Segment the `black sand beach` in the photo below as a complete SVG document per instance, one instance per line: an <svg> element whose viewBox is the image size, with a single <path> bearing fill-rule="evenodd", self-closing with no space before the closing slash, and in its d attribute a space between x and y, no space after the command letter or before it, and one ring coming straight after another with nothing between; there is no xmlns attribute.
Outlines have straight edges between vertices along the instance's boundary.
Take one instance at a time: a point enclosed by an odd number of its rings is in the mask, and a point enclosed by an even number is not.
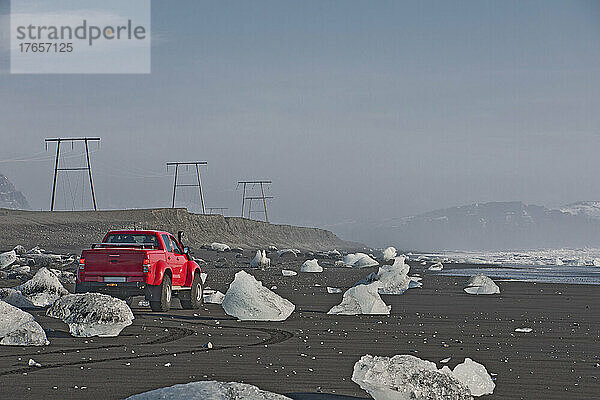
<svg viewBox="0 0 600 400"><path fill-rule="evenodd" d="M485 365L495 378L496 388L493 395L481 397L492 399L592 399L600 397L600 332L599 287L587 285L538 284L500 281L501 295L471 296L461 291L466 278L433 275L419 265L412 265L411 273L423 276L423 287L410 290L399 296L382 296L392 308L390 316L330 316L325 313L341 300L342 294L327 294L326 286L347 288L376 268L360 270L334 267L332 260L322 260L325 272L285 277L279 272L282 268L298 270L303 259L280 261L275 254L271 268L264 270L248 270L268 287L277 286L277 292L294 303L297 309L288 320L281 322L239 322L225 314L219 305L209 304L194 312L176 308L167 313L153 313L146 307L134 307L135 321L116 338L72 338L63 322L45 317L43 309L32 313L48 332L49 346L41 348L0 347L0 398L64 399L77 398L117 399L161 387L198 380L236 381L254 384L263 389L286 394L296 399L370 398L351 379L353 365L364 354L384 355L410 354L436 362L451 356L447 365L452 367L469 357ZM249 262L250 251L240 260L234 254L199 251L195 255L207 260L208 286L225 292L238 267ZM28 358L34 358L42 367L27 367ZM518 327L532 327L532 333L516 333ZM212 349L202 348L208 341L214 345Z"/></svg>

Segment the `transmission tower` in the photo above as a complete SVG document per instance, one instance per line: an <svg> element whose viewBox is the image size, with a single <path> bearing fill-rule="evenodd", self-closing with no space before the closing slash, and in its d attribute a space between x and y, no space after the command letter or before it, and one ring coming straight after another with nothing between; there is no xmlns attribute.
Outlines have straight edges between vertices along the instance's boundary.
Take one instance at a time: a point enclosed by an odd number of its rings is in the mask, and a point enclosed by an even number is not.
<svg viewBox="0 0 600 400"><path fill-rule="evenodd" d="M264 185L272 184L272 181L268 180L256 180L254 181L238 181L238 186L241 184L243 187L242 201L241 212L241 217L244 218L245 204L246 200L262 200L263 206L263 210L265 217L265 222L269 223L268 213L267 208L267 199L272 199L273 197L269 196L265 196L264 189ZM260 185L261 196L257 197L246 197L246 189L248 184L255 185L257 184ZM250 212L248 216L250 219Z"/></svg>
<svg viewBox="0 0 600 400"><path fill-rule="evenodd" d="M175 208L176 190L179 187L198 187L200 196L202 210L202 214L206 214L206 212L201 181L200 174L199 165L207 165L207 161L197 161L195 162L167 162L167 172L170 166L175 166L174 177L174 181L172 199L172 208ZM195 166L197 180L197 184L178 184L178 174L179 166Z"/></svg>
<svg viewBox="0 0 600 400"><path fill-rule="evenodd" d="M91 196L95 212L97 209L96 201L93 183L89 152L88 142L100 142L100 138L96 137L82 137L80 138L45 138L45 144L47 150L48 143L57 142L57 147L54 172L51 203L50 211L54 211L55 195L58 171L83 171L87 170L88 173L91 191ZM59 168L60 148L62 142L71 142L73 148L74 142L84 142L85 146L87 165L86 167L68 168Z"/></svg>

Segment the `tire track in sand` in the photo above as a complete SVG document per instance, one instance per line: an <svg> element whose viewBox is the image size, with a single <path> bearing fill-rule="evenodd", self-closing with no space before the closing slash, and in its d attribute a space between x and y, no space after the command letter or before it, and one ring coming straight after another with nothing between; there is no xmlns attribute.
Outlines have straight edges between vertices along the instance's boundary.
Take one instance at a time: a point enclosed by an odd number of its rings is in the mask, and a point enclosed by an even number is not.
<svg viewBox="0 0 600 400"><path fill-rule="evenodd" d="M281 343L293 337L295 335L288 331L272 328L218 325L224 329L255 331L266 333L268 337L257 342L248 344L238 345L234 344L221 346L215 345L212 349L201 347L181 351L177 351L177 354L189 354L197 352L210 351L219 351L234 348L239 348L269 345ZM80 360L69 362L49 364L44 364L39 367L24 367L0 372L0 376L4 376L41 371L49 369L95 364L104 362L156 358L172 354L174 351L163 351L163 352L148 354L140 354L106 358L93 360ZM162 344L174 341L193 334L196 331L185 328L152 325L152 327L163 329L172 329L179 332L174 334L136 345L145 345ZM68 352L85 351L103 349L111 347L115 348L127 346L125 345L101 346L79 349L68 349ZM192 325L199 325L213 328L216 326L201 322L192 323L194 322L185 321L185 323ZM40 356L46 354L65 353L64 349L46 353L34 353L28 354ZM26 353L12 356L27 357ZM174 338L171 340L165 340L169 338Z"/></svg>

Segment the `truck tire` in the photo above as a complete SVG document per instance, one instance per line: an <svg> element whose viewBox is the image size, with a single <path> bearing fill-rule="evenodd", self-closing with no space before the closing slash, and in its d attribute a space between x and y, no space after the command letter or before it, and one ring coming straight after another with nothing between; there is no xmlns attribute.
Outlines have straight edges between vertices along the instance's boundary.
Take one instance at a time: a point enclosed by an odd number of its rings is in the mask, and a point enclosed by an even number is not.
<svg viewBox="0 0 600 400"><path fill-rule="evenodd" d="M203 285L200 273L195 273L194 276L191 287L189 299L185 298L180 298L181 305L185 309L199 309L203 302Z"/></svg>
<svg viewBox="0 0 600 400"><path fill-rule="evenodd" d="M159 311L164 312L169 311L171 304L172 294L171 279L169 275L165 274L162 281L161 285L161 295L159 301L151 301L150 304L152 311Z"/></svg>
<svg viewBox="0 0 600 400"><path fill-rule="evenodd" d="M134 302L134 298L133 296L129 296L124 299L127 305L131 308L133 306Z"/></svg>

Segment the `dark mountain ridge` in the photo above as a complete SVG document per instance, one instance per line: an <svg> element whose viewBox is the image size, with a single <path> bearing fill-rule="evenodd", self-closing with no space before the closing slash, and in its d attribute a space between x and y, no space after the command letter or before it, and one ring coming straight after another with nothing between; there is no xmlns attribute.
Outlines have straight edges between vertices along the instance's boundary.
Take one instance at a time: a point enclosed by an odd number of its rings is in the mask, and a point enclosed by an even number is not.
<svg viewBox="0 0 600 400"><path fill-rule="evenodd" d="M576 213L552 209L537 205L529 205L516 201L505 202L478 203L436 210L418 215L387 220L380 223L362 225L362 229L356 224L338 229L337 233L348 239L361 241L378 246L393 244L400 248L410 250L495 250L572 247L600 247L600 220L583 212Z"/></svg>

